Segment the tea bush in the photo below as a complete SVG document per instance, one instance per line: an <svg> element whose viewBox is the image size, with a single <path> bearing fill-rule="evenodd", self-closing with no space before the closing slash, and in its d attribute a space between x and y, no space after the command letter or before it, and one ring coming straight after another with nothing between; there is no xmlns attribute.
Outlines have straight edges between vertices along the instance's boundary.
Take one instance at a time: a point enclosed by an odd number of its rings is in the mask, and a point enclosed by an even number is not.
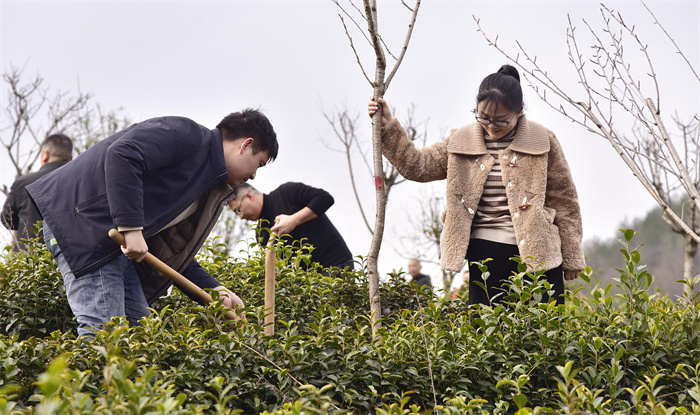
<svg viewBox="0 0 700 415"><path fill-rule="evenodd" d="M128 328L123 319L113 319L90 343L74 337L75 327L50 256L40 249L26 258L8 256L0 268L1 283L6 293L1 311L5 324L0 339L0 414L57 413L209 413L324 414L603 413L691 413L700 414L700 297L671 299L648 292L652 276L645 272L638 251L631 246L633 231L625 231L621 253L627 262L617 282L622 294L610 296L611 286L593 288L591 297L569 292L565 306L537 302L550 287L545 282L527 283L528 279L537 279L542 272L520 264L520 273L512 277L510 295L498 307L469 307L462 301L434 297L394 274L382 287L382 306L387 312L373 337L365 274L360 271L323 276L318 268L302 269L309 257L303 248L278 246L277 279L276 334L264 335L263 317L264 255L253 244L244 258L225 257L214 245L199 258L204 267L246 301L246 323L232 329L223 318L221 302L202 308L177 291L156 303L152 315L142 320L142 326Z"/></svg>
<svg viewBox="0 0 700 415"><path fill-rule="evenodd" d="M43 337L49 335L53 330L72 331L77 327L66 298L62 277L50 253L42 245L33 241L28 244L28 253L21 252L9 254L9 246L7 247L4 262L0 267L0 290L3 294L0 298L0 308L2 315L0 334L10 335L17 335L21 341L32 337Z"/></svg>

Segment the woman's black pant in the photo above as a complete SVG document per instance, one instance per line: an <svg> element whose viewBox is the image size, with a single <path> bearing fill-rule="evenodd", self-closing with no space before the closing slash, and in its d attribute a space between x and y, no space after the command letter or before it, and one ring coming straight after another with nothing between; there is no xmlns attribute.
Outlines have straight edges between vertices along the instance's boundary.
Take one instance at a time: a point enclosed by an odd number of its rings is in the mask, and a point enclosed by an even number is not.
<svg viewBox="0 0 700 415"><path fill-rule="evenodd" d="M509 277L517 272L517 262L511 259L520 254L517 245L499 243L480 239L471 239L466 257L469 262L469 304L477 304L494 305L499 303L507 293ZM545 278L553 287L557 304L563 304L564 285L563 270L561 265L548 271L540 278ZM485 264L488 268L489 276L485 282L477 265L472 265L472 262L482 262L488 258L493 259ZM549 302L549 296L545 292L541 302ZM476 284L478 282L487 287L488 293Z"/></svg>

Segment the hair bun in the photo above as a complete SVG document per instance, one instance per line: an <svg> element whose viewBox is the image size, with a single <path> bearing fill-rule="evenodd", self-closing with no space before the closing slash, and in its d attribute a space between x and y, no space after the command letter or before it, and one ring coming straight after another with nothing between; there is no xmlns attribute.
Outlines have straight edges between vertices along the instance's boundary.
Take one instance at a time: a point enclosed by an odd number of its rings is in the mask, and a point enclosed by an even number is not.
<svg viewBox="0 0 700 415"><path fill-rule="evenodd" d="M497 72L497 73L501 73L514 77L519 83L520 81L520 77L518 72L516 68L510 65L506 64L506 65L501 66Z"/></svg>

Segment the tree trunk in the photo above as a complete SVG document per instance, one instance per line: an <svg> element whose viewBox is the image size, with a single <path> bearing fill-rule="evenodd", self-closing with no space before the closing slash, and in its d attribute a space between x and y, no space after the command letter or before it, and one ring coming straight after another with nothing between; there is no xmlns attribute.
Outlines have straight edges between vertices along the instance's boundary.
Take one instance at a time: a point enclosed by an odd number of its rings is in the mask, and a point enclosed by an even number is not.
<svg viewBox="0 0 700 415"><path fill-rule="evenodd" d="M689 281L695 277L695 261L697 254L698 241L692 236L686 233L684 236L686 241L686 244L684 258L684 280ZM696 206L691 204L690 207L690 225L695 232L697 232L699 228L698 220L699 220L698 210ZM684 293L688 295L688 298L692 298L693 293L689 285L684 285Z"/></svg>
<svg viewBox="0 0 700 415"><path fill-rule="evenodd" d="M385 219L386 203L381 140L382 116L383 112L381 107L372 117L372 126L373 160L376 200L376 214L374 231L368 257L368 277L370 308L373 323L372 330L374 336L381 326L379 322L381 315L381 301L379 287L378 257L383 237ZM383 49L380 43L377 14L376 0L364 0L365 9L376 60L375 79L373 84L374 90L373 95L376 102L383 97L385 90L385 79L386 61Z"/></svg>
<svg viewBox="0 0 700 415"><path fill-rule="evenodd" d="M384 188L382 149L381 136L381 126L382 110L380 106L380 110L375 113L372 119L372 133L376 206L376 213L374 230L370 250L368 254L368 273L370 308L373 324L373 334L376 334L376 330L381 327L378 320L381 318L381 302L379 286L378 257L382 241L385 221L386 203L386 194ZM378 58L377 64L374 93L375 101L383 97L384 84L383 83L385 67L379 65L380 61Z"/></svg>
<svg viewBox="0 0 700 415"><path fill-rule="evenodd" d="M695 275L695 261L697 254L697 248L698 244L691 236L685 235L686 242L684 262L684 280L688 281L692 279ZM684 292L691 298L693 293L691 293L689 285L684 285Z"/></svg>

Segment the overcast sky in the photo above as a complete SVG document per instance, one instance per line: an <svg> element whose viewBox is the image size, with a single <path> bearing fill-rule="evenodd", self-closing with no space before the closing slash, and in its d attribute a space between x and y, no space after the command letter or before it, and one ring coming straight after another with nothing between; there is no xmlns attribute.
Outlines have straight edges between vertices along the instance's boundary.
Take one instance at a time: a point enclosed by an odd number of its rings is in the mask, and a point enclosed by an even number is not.
<svg viewBox="0 0 700 415"><path fill-rule="evenodd" d="M367 255L371 237L364 227L351 188L344 155L328 147L339 148L323 114L346 109L360 116L359 137L367 141L371 126L365 108L372 91L359 68L339 18L340 9L330 1L110 1L1 1L1 67L4 74L13 66L24 66L27 79L39 74L53 90L91 92L104 110L123 108L122 114L133 121L166 115L184 115L212 129L226 113L257 106L267 114L279 135L280 155L274 163L260 170L252 184L267 193L285 181L300 181L330 191L337 201L328 213L355 255ZM443 139L443 133L472 121L475 95L481 79L508 61L486 43L471 16L479 18L485 31L511 52L516 52L516 39L561 82L577 92L573 69L566 55L567 13L583 35L585 18L596 30L602 27L599 3L591 1L423 1L408 52L385 97L401 119L413 103L416 119L427 121L428 144ZM655 204L606 141L571 123L547 107L524 85L527 116L555 131L562 144L576 182L583 213L584 239L614 237L621 220L641 216ZM698 83L639 1L615 1L604 3L621 14L650 48L662 86L662 111L667 122L676 109L684 120L700 111ZM444 182L432 184L405 183L395 188L390 196L380 271L407 266L399 236L408 233L407 218L418 214L421 194L445 194ZM646 2L698 71L700 2L696 1ZM379 1L380 31L395 54L401 48L410 14L399 2ZM371 50L356 27L345 18L370 77L374 72ZM365 205L373 217L373 181L366 170L356 172ZM0 182L9 185L14 179L8 156L0 152ZM424 268L437 281L438 268L427 264ZM7 104L7 88L3 82L0 103ZM3 112L2 128L8 124Z"/></svg>

